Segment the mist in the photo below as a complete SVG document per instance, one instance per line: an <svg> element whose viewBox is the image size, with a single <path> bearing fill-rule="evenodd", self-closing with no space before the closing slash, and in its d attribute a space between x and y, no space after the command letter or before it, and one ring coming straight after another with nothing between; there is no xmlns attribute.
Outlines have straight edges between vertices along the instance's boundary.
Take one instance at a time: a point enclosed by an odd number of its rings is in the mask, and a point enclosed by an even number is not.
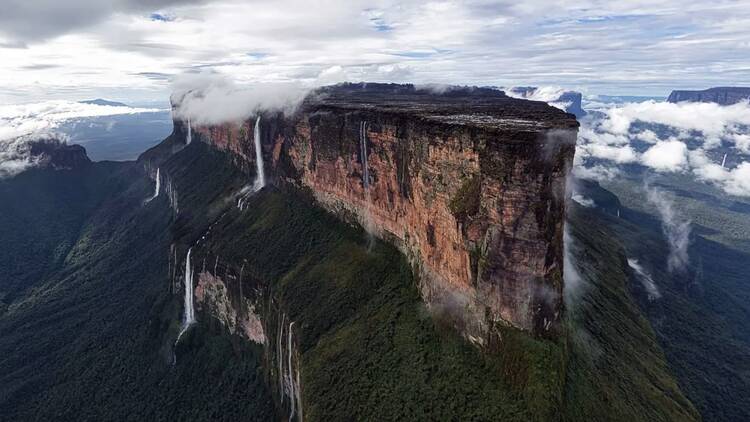
<svg viewBox="0 0 750 422"><path fill-rule="evenodd" d="M575 242L574 238L570 234L566 223L563 236L564 248L563 266L564 294L564 300L566 307L570 308L575 306L583 291L585 286L585 282L578 269L574 257L578 247Z"/></svg>
<svg viewBox="0 0 750 422"><path fill-rule="evenodd" d="M522 89L525 87L516 87L502 88L506 95L515 98L525 99L533 101L539 101L548 103L551 106L564 110L572 104L569 102L558 101L561 96L566 93L566 90L560 87L554 86L542 86L529 91Z"/></svg>
<svg viewBox="0 0 750 422"><path fill-rule="evenodd" d="M661 293L660 293L656 284L651 276L639 262L637 259L628 258L627 261L630 268L634 270L637 276L647 293L648 300L651 301L661 298Z"/></svg>
<svg viewBox="0 0 750 422"><path fill-rule="evenodd" d="M227 76L215 73L202 73L198 74L186 74L177 78L173 86L172 102L175 107L176 116L185 120L190 119L193 125L207 125L242 121L262 111L280 111L286 113L293 113L305 97L312 89L313 85L304 85L300 83L271 83L244 85L237 84Z"/></svg>
<svg viewBox="0 0 750 422"><path fill-rule="evenodd" d="M670 250L667 261L668 269L671 272L680 272L686 270L689 262L689 239L691 228L690 221L679 215L675 210L673 201L669 199L664 191L655 187L645 184L644 189L646 193L647 200L656 208L662 223L662 230Z"/></svg>

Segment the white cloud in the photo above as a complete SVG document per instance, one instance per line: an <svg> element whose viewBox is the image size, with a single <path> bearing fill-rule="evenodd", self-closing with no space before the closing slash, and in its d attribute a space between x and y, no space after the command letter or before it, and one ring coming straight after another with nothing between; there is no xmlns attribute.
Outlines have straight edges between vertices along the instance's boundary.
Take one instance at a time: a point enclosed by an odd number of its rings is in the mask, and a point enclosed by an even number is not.
<svg viewBox="0 0 750 422"><path fill-rule="evenodd" d="M670 89L706 87L730 81L736 84L749 84L750 48L750 10L740 2L699 2L688 5L674 0L649 4L639 0L618 1L583 0L574 4L566 0L514 2L477 0L420 2L415 0L319 1L313 4L300 0L244 2L237 0L192 1L172 0L59 1L47 0L11 0L0 20L0 46L4 60L0 73L0 98L17 103L17 97L44 99L118 94L118 99L151 98L168 95L169 78L196 67L212 67L243 82L281 82L314 80L323 70L337 65L350 77L379 77L418 83L557 86L608 93L646 92L667 94ZM151 18L154 11L170 19Z"/></svg>
<svg viewBox="0 0 750 422"><path fill-rule="evenodd" d="M185 119L189 118L192 124L202 125L244 120L259 111L266 110L275 110L288 112L293 111L309 91L310 88L297 83L289 83L238 85L231 79L223 75L204 73L184 75L176 81L172 98L173 103L177 105L176 114Z"/></svg>
<svg viewBox="0 0 750 422"><path fill-rule="evenodd" d="M106 106L61 100L52 100L36 103L5 105L0 105L0 142L25 135L42 134L54 129L61 123L65 121L78 118L141 113L160 111L156 109L152 109L116 106Z"/></svg>
<svg viewBox="0 0 750 422"><path fill-rule="evenodd" d="M573 174L577 177L583 179L587 179L601 181L611 180L618 176L620 172L616 167L599 165L590 166L576 165L573 169Z"/></svg>
<svg viewBox="0 0 750 422"><path fill-rule="evenodd" d="M731 139L734 143L736 148L745 154L750 154L750 134L745 134L735 133L731 135Z"/></svg>
<svg viewBox="0 0 750 422"><path fill-rule="evenodd" d="M707 139L717 139L734 133L738 125L750 125L750 105L746 102L728 106L724 106L713 103L671 103L653 100L639 103L628 103L622 106L609 108L606 112L608 118L601 124L607 131L616 134L627 134L634 122L641 122L664 125L686 131L700 131Z"/></svg>
<svg viewBox="0 0 750 422"><path fill-rule="evenodd" d="M138 108L123 106L106 106L59 100L54 100L37 103L10 105L0 105L0 178L12 176L21 172L36 163L29 153L27 146L28 141L52 136L65 141L65 136L53 132L64 122L81 118L128 114L160 111L156 109Z"/></svg>
<svg viewBox="0 0 750 422"><path fill-rule="evenodd" d="M646 129L635 135L636 140L637 139L645 142L655 144L659 139L657 134L651 130Z"/></svg>
<svg viewBox="0 0 750 422"><path fill-rule="evenodd" d="M571 199L582 206L588 208L594 207L596 206L595 201L589 198L587 198L579 194L575 194L573 195L572 195Z"/></svg>
<svg viewBox="0 0 750 422"><path fill-rule="evenodd" d="M747 159L750 154L750 105L743 103L727 106L704 103L686 103L674 104L661 101L650 100L637 103L597 103L599 115L584 119L580 130L574 172L580 177L600 180L613 178L612 166L624 164L638 164L659 172L690 172L699 180L715 185L731 195L750 196L750 176L746 170L750 163ZM722 166L722 152L713 152L717 147L723 147L729 158L727 166ZM613 163L609 167L602 165L601 160Z"/></svg>
<svg viewBox="0 0 750 422"><path fill-rule="evenodd" d="M638 158L636 153L632 147L626 145L621 147L615 146L595 144L590 144L583 147L586 153L592 156L613 161L619 164L631 163L636 162Z"/></svg>
<svg viewBox="0 0 750 422"><path fill-rule="evenodd" d="M750 196L750 162L743 162L729 172L729 174L724 183L724 188L728 193L739 196Z"/></svg>
<svg viewBox="0 0 750 422"><path fill-rule="evenodd" d="M667 141L660 141L643 153L642 162L644 165L659 171L675 172L684 169L687 164L687 154L688 150L686 144L677 140L669 140Z"/></svg>
<svg viewBox="0 0 750 422"><path fill-rule="evenodd" d="M562 95L567 91L561 87L551 86L542 86L532 90L526 90L525 87L518 87L502 88L506 95L515 98L519 98L537 101L545 102L552 106L565 111L571 104L570 102L564 102L558 101Z"/></svg>

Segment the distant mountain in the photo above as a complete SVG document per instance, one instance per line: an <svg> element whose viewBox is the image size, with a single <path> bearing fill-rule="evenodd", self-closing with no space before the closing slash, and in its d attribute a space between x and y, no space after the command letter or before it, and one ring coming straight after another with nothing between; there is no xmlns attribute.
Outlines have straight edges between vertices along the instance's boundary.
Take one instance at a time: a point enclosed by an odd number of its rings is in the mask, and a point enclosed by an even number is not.
<svg viewBox="0 0 750 422"><path fill-rule="evenodd" d="M563 109L567 112L573 114L578 118L584 117L587 113L582 107L582 94L575 91L563 91L555 90L550 92L546 89L532 86L523 87L501 88L511 97L521 98L538 101L543 101Z"/></svg>
<svg viewBox="0 0 750 422"><path fill-rule="evenodd" d="M582 107L582 94L578 92L572 91L567 91L560 96L557 101L564 103L569 103L569 105L564 109L568 112L573 114L577 117L580 118L586 115L587 113Z"/></svg>
<svg viewBox="0 0 750 422"><path fill-rule="evenodd" d="M604 104L612 103L616 104L631 103L637 103L649 101L654 101L661 102L665 101L666 97L652 96L631 96L619 95L615 96L611 95L602 95L600 94L587 98L587 103L606 103Z"/></svg>
<svg viewBox="0 0 750 422"><path fill-rule="evenodd" d="M104 106L128 107L128 105L120 102L111 101L98 98L100 99L98 99L79 101L79 103L97 105Z"/></svg>
<svg viewBox="0 0 750 422"><path fill-rule="evenodd" d="M716 103L722 105L730 105L750 99L750 87L714 87L702 91L680 90L674 90L669 96L667 101L672 103L685 102L707 102Z"/></svg>

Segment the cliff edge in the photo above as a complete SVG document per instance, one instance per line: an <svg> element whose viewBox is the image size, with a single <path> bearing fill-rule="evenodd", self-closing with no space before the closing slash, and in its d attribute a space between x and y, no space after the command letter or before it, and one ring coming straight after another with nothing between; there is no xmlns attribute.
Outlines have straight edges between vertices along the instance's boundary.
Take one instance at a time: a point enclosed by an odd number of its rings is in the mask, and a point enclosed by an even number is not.
<svg viewBox="0 0 750 422"><path fill-rule="evenodd" d="M423 298L432 312L446 319L473 342L489 346L495 340L496 324L523 329L539 336L557 336L562 312L562 237L565 201L565 182L571 168L578 125L574 116L543 103L510 98L498 90L478 88L457 88L438 93L408 85L384 84L346 84L323 88L309 94L294 114L262 113L258 132L265 171L272 183L309 192L325 208L348 221L356 221L372 235L391 241L406 254L413 266ZM254 138L256 116L244 122L191 128L192 141L197 139L234 155L236 163L251 177L256 165ZM175 133L185 135L185 122L176 122Z"/></svg>
<svg viewBox="0 0 750 422"><path fill-rule="evenodd" d="M711 102L723 105L730 105L750 99L750 87L716 87L700 91L680 90L673 90L669 96L667 101L672 103L685 102Z"/></svg>

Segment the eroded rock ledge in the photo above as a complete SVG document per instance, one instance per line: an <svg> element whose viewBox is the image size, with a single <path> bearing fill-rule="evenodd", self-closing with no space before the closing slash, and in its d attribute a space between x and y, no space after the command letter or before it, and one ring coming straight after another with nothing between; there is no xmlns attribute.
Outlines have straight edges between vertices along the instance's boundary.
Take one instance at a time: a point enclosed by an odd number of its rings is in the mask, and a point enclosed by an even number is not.
<svg viewBox="0 0 750 422"><path fill-rule="evenodd" d="M453 89L440 93L404 85L382 84L347 84L319 89L308 96L294 114L263 113L261 120L261 146L266 172L274 184L308 190L322 206L348 220L354 219L375 235L393 242L407 255L415 268L423 298L430 308L451 321L468 339L484 345L491 341L494 324L509 325L542 336L556 336L562 311L562 242L565 182L572 164L578 125L574 116L540 102L513 99L496 90L479 88ZM254 117L244 122L192 128L192 137L232 153L237 164L248 172L249 182L255 170ZM176 121L175 134L185 137L185 123Z"/></svg>

